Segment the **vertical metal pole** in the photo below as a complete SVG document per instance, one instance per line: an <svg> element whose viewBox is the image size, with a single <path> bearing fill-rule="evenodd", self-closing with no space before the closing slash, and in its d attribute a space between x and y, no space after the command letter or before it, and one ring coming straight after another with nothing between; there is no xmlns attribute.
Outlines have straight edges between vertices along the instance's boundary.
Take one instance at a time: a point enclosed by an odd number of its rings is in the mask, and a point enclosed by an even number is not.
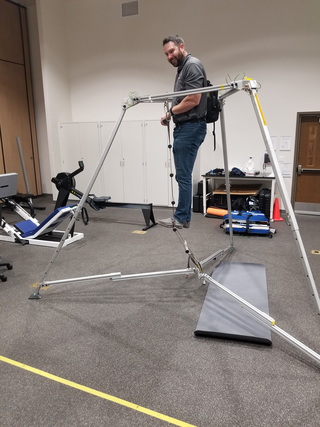
<svg viewBox="0 0 320 427"><path fill-rule="evenodd" d="M320 313L320 301L318 292L314 280L313 276L305 250L299 230L298 224L286 189L285 184L276 156L271 139L263 114L256 90L252 89L250 95L257 118L258 122L265 144L272 166L276 178L276 182L280 192L283 204L284 204L288 220L288 224L291 228L296 242L303 265L307 280L311 289L312 295L314 298L319 315Z"/></svg>
<svg viewBox="0 0 320 427"><path fill-rule="evenodd" d="M20 137L16 137L20 159L23 173L26 189L27 194L30 194L30 189L27 176L24 160L22 150L20 139Z"/></svg>
<svg viewBox="0 0 320 427"><path fill-rule="evenodd" d="M224 107L224 100L220 100L220 105L221 109L220 116L221 131L223 151L225 177L227 204L228 208L229 226L230 244L233 248L233 231L232 224L231 207L230 184L229 176L228 155L227 151L226 132L225 122Z"/></svg>
<svg viewBox="0 0 320 427"><path fill-rule="evenodd" d="M63 246L64 243L78 216L84 204L99 173L114 140L123 118L126 111L126 107L124 105L116 123L114 127L104 151L96 168L80 201L76 209L73 217L70 221L68 226L58 246L55 250L53 255L36 289L29 297L29 299L38 299L42 297L39 292L54 262Z"/></svg>

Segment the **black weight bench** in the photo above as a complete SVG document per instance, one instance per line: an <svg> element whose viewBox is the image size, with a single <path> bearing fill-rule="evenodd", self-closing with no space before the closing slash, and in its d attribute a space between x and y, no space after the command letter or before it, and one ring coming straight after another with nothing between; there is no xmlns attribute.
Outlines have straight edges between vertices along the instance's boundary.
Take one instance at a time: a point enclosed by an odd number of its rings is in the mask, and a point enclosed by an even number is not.
<svg viewBox="0 0 320 427"><path fill-rule="evenodd" d="M145 204L120 202L110 202L110 196L104 196L98 197L91 194L87 196L86 202L96 211L110 207L137 209L141 209L145 220L146 226L143 230L144 231L156 225L154 216L152 203ZM71 173L60 172L56 177L51 179L59 192L55 206L55 209L66 206L70 193L80 199L83 197L83 193L75 188L75 176L84 170L84 165L83 161L78 161L79 168Z"/></svg>

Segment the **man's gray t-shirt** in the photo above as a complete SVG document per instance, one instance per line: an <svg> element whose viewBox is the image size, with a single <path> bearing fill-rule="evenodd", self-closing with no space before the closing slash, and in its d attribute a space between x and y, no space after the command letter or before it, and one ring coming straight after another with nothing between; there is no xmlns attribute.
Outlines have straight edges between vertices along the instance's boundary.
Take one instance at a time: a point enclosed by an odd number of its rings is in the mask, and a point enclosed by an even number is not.
<svg viewBox="0 0 320 427"><path fill-rule="evenodd" d="M188 54L184 59L183 63L178 68L174 86L174 92L205 87L207 86L207 79L204 67L198 59ZM194 121L198 119L202 119L205 120L207 107L207 94L203 93L199 105L184 113L180 114L174 115L173 120L176 123L180 123L188 121ZM173 98L173 106L179 104L185 96Z"/></svg>

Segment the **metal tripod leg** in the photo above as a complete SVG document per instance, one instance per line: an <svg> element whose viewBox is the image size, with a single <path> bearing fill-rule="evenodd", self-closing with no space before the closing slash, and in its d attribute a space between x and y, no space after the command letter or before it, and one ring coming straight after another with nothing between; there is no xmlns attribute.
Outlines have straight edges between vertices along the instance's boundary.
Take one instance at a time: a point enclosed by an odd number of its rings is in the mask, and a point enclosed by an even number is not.
<svg viewBox="0 0 320 427"><path fill-rule="evenodd" d="M271 139L263 114L257 94L256 90L252 89L249 93L251 98L258 122L264 141L272 166L276 179L276 180L287 215L288 220L288 224L291 228L297 245L304 269L307 280L311 289L312 296L314 296L314 300L319 314L320 314L320 301L318 292L314 280L313 276L301 237L299 229L294 212L287 193L284 180L278 163Z"/></svg>
<svg viewBox="0 0 320 427"><path fill-rule="evenodd" d="M71 230L78 216L81 211L83 206L86 202L87 198L98 175L108 153L114 140L116 135L124 116L126 109L125 105L123 105L121 112L112 132L99 162L78 205L73 217L69 223L65 232L49 263L36 289L29 297L29 299L38 299L42 297L39 292L42 286L44 286L45 280L51 268Z"/></svg>
<svg viewBox="0 0 320 427"><path fill-rule="evenodd" d="M231 219L232 218L231 213L231 207L230 184L229 176L228 155L227 149L226 132L225 122L224 107L224 99L221 99L220 101L221 113L220 111L221 134L223 150L224 167L225 175L225 181L227 202L228 212L228 217ZM233 235L232 222L230 219L229 224L229 228L230 242L231 247L233 247Z"/></svg>
<svg viewBox="0 0 320 427"><path fill-rule="evenodd" d="M254 306L218 282L211 277L206 274L202 274L200 277L204 279L207 282L213 285L231 297L236 300L241 304L241 308L245 310L261 322L267 326L272 330L292 344L319 363L320 363L320 355L315 352L293 337L275 325L275 320L271 317Z"/></svg>

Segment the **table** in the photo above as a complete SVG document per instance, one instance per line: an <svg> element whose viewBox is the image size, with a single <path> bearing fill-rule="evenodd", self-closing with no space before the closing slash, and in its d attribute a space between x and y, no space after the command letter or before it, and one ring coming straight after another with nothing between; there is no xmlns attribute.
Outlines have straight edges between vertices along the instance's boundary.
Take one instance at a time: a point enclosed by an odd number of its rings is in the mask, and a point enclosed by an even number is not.
<svg viewBox="0 0 320 427"><path fill-rule="evenodd" d="M232 185L233 185L241 192L240 186L244 187L243 188L242 195L252 195L251 192L253 191L258 192L253 188L255 184L259 184L264 188L268 188L271 190L270 199L270 221L273 221L273 209L274 203L275 185L276 181L274 176L268 176L261 174L253 176L246 176L242 177L236 176L229 176L230 187L230 194L236 194L240 195L240 192L232 192ZM202 175L203 183L203 212L206 216L207 205L207 201L210 194L217 191L220 192L214 194L226 194L226 188L223 192L223 187L221 187L225 181L225 176L214 176L206 174ZM208 180L210 182L212 190L209 192L207 192L207 184ZM249 193L244 192L246 191L245 187L247 187Z"/></svg>

